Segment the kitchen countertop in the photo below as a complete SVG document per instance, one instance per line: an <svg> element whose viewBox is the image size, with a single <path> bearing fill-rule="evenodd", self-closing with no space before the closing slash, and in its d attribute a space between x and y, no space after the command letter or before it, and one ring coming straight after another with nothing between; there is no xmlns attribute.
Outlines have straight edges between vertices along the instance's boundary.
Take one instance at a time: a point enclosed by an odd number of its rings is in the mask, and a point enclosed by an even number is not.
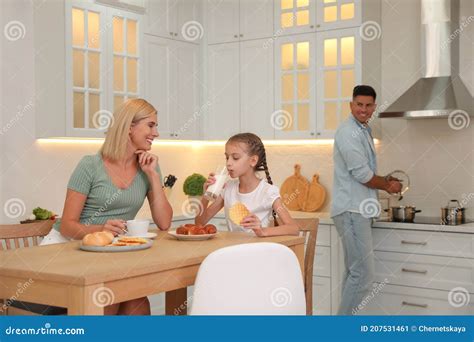
<svg viewBox="0 0 474 342"><path fill-rule="evenodd" d="M373 224L373 228L397 229L408 230L434 231L438 232L459 233L465 233L474 234L474 222L464 224L455 226L430 224L420 224L396 222L389 222L375 221ZM334 223L330 216L330 212L312 212L290 211L291 216L294 218L319 218L320 224L334 225ZM172 220L188 220L188 217L181 215L175 215ZM224 212L222 210L214 217L224 219L225 217Z"/></svg>

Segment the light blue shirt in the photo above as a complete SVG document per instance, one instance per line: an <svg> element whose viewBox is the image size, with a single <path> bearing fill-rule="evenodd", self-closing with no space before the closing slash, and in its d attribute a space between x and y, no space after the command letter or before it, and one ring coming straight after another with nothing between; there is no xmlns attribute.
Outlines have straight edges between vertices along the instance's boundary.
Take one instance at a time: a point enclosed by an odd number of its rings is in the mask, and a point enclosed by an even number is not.
<svg viewBox="0 0 474 342"><path fill-rule="evenodd" d="M376 174L377 167L375 149L370 127L363 125L352 114L337 129L335 136L333 155L334 167L333 194L331 209L331 218L347 211L356 212L360 212L361 203L365 200L372 199L377 200L377 191L364 185Z"/></svg>

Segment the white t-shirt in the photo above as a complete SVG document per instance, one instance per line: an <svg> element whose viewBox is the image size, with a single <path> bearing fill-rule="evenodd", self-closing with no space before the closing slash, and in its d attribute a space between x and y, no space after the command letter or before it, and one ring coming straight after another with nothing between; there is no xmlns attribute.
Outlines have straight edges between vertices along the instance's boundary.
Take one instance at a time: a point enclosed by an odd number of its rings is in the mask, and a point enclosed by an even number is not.
<svg viewBox="0 0 474 342"><path fill-rule="evenodd" d="M272 219L272 208L274 201L281 197L277 186L267 183L267 181L262 179L256 189L249 193L239 193L239 180L235 179L227 182L221 194L224 200L224 204L225 214L228 226L231 231L241 231L253 233L253 229L247 229L233 223L229 217L229 208L237 202L243 203L251 213L256 215L260 219L262 227L268 227L271 219Z"/></svg>

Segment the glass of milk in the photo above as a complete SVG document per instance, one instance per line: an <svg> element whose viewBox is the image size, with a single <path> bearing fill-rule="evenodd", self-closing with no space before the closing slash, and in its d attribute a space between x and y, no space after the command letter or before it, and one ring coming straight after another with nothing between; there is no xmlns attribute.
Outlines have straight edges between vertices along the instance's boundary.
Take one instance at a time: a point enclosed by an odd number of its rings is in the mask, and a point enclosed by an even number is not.
<svg viewBox="0 0 474 342"><path fill-rule="evenodd" d="M219 167L216 172L214 178L215 176L215 183L210 185L207 189L205 194L203 195L209 200L215 200L220 194L228 178L228 172L226 167L225 166L223 167Z"/></svg>

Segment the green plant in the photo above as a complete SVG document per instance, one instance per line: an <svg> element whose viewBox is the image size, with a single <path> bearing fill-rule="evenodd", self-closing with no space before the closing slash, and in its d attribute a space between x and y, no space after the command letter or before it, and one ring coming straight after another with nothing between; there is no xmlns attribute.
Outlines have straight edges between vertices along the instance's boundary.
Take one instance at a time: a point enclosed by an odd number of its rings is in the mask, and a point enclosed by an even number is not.
<svg viewBox="0 0 474 342"><path fill-rule="evenodd" d="M195 173L193 173L193 174L187 177L184 182L183 187L183 191L186 195L191 196L199 196L203 195L203 186L206 180L206 179L203 175Z"/></svg>

